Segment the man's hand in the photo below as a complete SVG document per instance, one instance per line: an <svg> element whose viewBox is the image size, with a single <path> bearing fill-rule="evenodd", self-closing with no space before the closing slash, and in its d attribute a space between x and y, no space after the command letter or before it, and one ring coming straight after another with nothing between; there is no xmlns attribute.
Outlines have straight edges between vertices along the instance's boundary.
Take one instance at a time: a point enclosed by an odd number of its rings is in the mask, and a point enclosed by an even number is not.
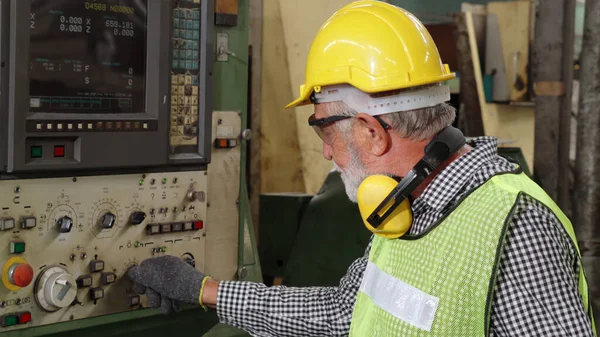
<svg viewBox="0 0 600 337"><path fill-rule="evenodd" d="M199 297L203 281L206 276L178 257L172 256L163 256L144 260L137 266L132 267L127 274L134 282L134 290L140 294L146 294L148 299L149 305L154 308L159 308L163 314L168 314L178 310L178 302L200 305L200 301Z"/></svg>

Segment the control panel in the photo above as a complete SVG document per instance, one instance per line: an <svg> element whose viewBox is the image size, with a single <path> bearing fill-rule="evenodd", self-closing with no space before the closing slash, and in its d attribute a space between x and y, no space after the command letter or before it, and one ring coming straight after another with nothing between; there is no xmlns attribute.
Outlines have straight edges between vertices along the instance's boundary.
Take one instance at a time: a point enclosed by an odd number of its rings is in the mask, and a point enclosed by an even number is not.
<svg viewBox="0 0 600 337"><path fill-rule="evenodd" d="M0 259L3 263L0 296L0 311L4 314L0 324L4 328L17 324L26 324L34 318L37 324L42 324L122 311L140 306L140 297L133 292L126 276L127 270L144 259L167 254L178 256L203 270L206 233L207 205L207 172L173 172L173 173L67 178L14 181L4 183L0 189L0 241ZM24 314L26 319L11 317Z"/></svg>
<svg viewBox="0 0 600 337"><path fill-rule="evenodd" d="M173 2L171 25L171 74L169 124L169 135L170 153L173 158L182 157L198 152L199 147L204 146L200 131L204 129L206 112L202 110L209 108L205 104L209 86L206 80L206 63L212 50L207 50L210 46L202 42L207 40L206 36L208 28L205 24L207 20L204 16L203 3L199 0L179 0Z"/></svg>
<svg viewBox="0 0 600 337"><path fill-rule="evenodd" d="M0 56L3 66L0 71L0 204L0 335L20 336L24 328L31 337L100 323L90 318L116 314L107 320L129 319L152 314L147 311L118 315L146 308L146 297L134 292L126 271L145 259L166 255L176 256L217 279L235 279L238 271L241 140L241 113L234 111L212 111L212 82L214 51L214 0L8 0L0 2Z"/></svg>
<svg viewBox="0 0 600 337"><path fill-rule="evenodd" d="M134 265L146 259L167 254L179 257L198 269L219 279L233 279L237 268L239 173L240 145L225 148L216 146L223 139L230 141L240 139L240 115L236 112L215 112L213 116L213 141L215 145L213 160L206 170L53 178L5 180L0 182L0 262L1 273L0 296L0 332L51 324L141 309L145 307L146 298L134 292L127 271Z"/></svg>

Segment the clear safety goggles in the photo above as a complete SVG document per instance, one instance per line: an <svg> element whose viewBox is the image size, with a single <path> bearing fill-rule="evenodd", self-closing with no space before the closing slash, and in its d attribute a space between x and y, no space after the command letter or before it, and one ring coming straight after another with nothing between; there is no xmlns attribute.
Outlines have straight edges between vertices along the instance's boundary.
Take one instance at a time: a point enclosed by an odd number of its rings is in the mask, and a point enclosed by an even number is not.
<svg viewBox="0 0 600 337"><path fill-rule="evenodd" d="M336 129L332 127L336 122L356 117L354 116L343 116L339 115L333 116L317 119L313 113L308 120L308 124L313 127L318 136L322 139L322 141L328 145L332 145L335 139L336 134L335 130ZM381 124L384 129L390 129L390 126L385 122L378 116L373 117Z"/></svg>

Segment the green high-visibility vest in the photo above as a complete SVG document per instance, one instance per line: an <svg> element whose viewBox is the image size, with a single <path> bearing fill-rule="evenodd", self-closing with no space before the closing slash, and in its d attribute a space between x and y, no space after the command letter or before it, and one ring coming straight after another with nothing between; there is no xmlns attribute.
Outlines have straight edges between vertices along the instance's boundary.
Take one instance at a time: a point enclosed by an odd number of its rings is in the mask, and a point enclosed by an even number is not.
<svg viewBox="0 0 600 337"><path fill-rule="evenodd" d="M525 193L547 206L557 217L577 248L577 242L573 228L569 220L545 192L524 174L498 174L473 191L456 206L454 210L420 235L392 240L376 236L373 240L368 263L355 304L349 336L391 337L396 336L487 336L489 332L491 310L499 260L502 254L508 223L520 194ZM579 291L593 326L593 318L586 279L582 267L579 277Z"/></svg>

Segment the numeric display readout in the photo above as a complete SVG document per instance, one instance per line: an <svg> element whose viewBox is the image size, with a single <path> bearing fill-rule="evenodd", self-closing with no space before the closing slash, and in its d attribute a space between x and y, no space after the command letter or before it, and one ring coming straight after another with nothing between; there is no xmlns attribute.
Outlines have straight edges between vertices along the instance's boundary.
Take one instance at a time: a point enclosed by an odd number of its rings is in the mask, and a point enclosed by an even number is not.
<svg viewBox="0 0 600 337"><path fill-rule="evenodd" d="M147 0L102 0L92 1L70 0L63 1L49 0L31 0L30 27L30 112L119 113L139 113L145 111L147 28Z"/></svg>

